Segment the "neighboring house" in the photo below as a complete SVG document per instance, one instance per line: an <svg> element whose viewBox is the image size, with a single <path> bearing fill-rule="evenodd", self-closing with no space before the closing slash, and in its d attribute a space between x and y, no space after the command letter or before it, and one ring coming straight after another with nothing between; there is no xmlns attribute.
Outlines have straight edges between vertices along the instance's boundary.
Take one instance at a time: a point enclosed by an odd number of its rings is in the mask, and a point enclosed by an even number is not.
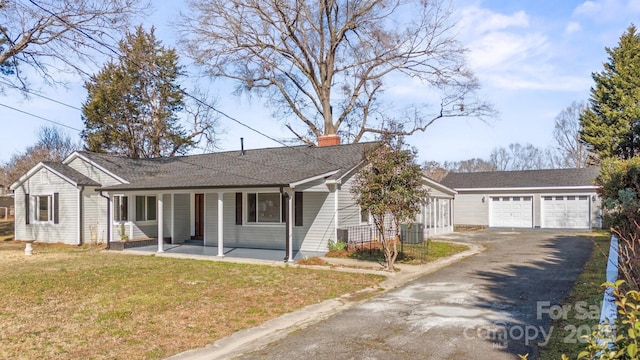
<svg viewBox="0 0 640 360"><path fill-rule="evenodd" d="M565 228L586 229L601 226L601 201L596 192L597 188L594 181L599 172L599 168L586 168L582 169L569 169L483 172L473 173L450 173L442 180L442 184L457 191L454 209L455 225L477 225L493 227L518 228Z"/></svg>
<svg viewBox="0 0 640 360"><path fill-rule="evenodd" d="M61 163L40 163L11 186L15 193L15 239L76 244L131 239L157 238L174 244L193 239L201 240L204 246L218 246L218 254L223 255L223 247L241 247L316 252L326 252L329 241L337 240L338 228L367 225L369 214L362 214L350 190L356 173L364 164L364 152L372 143L314 147L302 146L260 149L158 159L134 159L81 151L73 153ZM452 231L451 204L455 191L425 178L425 186L429 186L433 196L418 218L429 226L430 233ZM158 241L160 252L164 242Z"/></svg>

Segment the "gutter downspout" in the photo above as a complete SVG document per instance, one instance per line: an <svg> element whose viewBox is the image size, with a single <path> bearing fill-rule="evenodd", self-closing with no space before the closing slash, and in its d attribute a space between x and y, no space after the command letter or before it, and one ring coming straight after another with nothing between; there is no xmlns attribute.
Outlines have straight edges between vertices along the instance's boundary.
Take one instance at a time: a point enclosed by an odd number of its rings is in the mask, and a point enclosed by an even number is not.
<svg viewBox="0 0 640 360"><path fill-rule="evenodd" d="M102 190L99 191L100 196L106 199L107 199L107 242L106 249L108 250L110 249L111 229L110 218L111 220L111 203L110 205L111 200L109 196L104 195Z"/></svg>
<svg viewBox="0 0 640 360"><path fill-rule="evenodd" d="M85 189L83 185L79 186L78 208L78 222L79 226L78 241L78 246L81 246L83 242L83 209L83 192Z"/></svg>

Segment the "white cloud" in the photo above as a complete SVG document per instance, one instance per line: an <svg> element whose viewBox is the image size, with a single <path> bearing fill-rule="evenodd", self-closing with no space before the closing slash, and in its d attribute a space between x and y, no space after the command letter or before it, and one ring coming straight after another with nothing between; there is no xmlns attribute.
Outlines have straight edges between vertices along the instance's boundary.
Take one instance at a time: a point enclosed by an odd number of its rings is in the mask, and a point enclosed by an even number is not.
<svg viewBox="0 0 640 360"><path fill-rule="evenodd" d="M478 33L483 33L500 30L512 27L516 27L525 28L529 27L529 19L527 15L524 11L519 11L509 15L502 14L493 12L489 10L480 8L474 6L472 7L462 8L460 22L457 24L465 31L472 31Z"/></svg>
<svg viewBox="0 0 640 360"><path fill-rule="evenodd" d="M574 10L573 14L574 16L591 18L598 21L608 21L617 20L622 16L633 14L640 14L640 2L637 0L588 0L577 6Z"/></svg>
<svg viewBox="0 0 640 360"><path fill-rule="evenodd" d="M540 53L546 46L547 39L543 36L539 34L521 34L505 32L491 32L479 38L470 45L471 53L469 57L470 64L477 70L503 70L518 66L517 63L528 60L534 55Z"/></svg>
<svg viewBox="0 0 640 360"><path fill-rule="evenodd" d="M461 17L458 24L461 28L461 39L469 49L468 59L470 67L474 70L484 87L491 87L495 89L518 90L538 90L571 91L582 88L589 82L565 73L555 65L556 56L554 48L559 47L554 42L552 35L554 30L546 25L546 20L531 18L523 9L509 14L502 13L473 5L460 10ZM581 30L581 25L577 20L566 24L565 34L575 33Z"/></svg>
<svg viewBox="0 0 640 360"><path fill-rule="evenodd" d="M579 22L571 21L573 22L568 23L566 27L565 28L565 35L569 35L578 32L582 30L582 28Z"/></svg>

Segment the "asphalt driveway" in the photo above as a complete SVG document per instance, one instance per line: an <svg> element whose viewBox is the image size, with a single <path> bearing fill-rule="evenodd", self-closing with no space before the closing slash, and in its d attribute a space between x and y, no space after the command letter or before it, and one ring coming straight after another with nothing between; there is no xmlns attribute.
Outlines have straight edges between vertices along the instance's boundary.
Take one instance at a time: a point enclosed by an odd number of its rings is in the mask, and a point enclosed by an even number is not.
<svg viewBox="0 0 640 360"><path fill-rule="evenodd" d="M550 331L552 306L558 304L565 298L590 255L592 244L589 238L574 232L529 231L485 231L451 236L468 241L481 243L488 247L486 251L416 280L384 295L360 304L308 328L293 333L281 340L239 358L248 359L518 359L517 354L530 353L529 359L536 359L538 345L543 347Z"/></svg>

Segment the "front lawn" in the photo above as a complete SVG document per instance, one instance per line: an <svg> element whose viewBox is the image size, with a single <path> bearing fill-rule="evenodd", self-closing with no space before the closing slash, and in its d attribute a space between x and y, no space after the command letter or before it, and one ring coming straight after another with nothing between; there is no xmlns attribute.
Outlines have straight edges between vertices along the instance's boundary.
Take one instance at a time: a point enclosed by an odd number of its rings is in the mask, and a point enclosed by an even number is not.
<svg viewBox="0 0 640 360"><path fill-rule="evenodd" d="M34 245L34 256L25 257L22 242L0 242L0 358L64 358L69 359L162 358L193 348L202 347L236 331L255 326L280 315L300 308L380 283L384 278L379 276L289 267L275 267L130 255L103 252L97 247L79 247Z"/></svg>

